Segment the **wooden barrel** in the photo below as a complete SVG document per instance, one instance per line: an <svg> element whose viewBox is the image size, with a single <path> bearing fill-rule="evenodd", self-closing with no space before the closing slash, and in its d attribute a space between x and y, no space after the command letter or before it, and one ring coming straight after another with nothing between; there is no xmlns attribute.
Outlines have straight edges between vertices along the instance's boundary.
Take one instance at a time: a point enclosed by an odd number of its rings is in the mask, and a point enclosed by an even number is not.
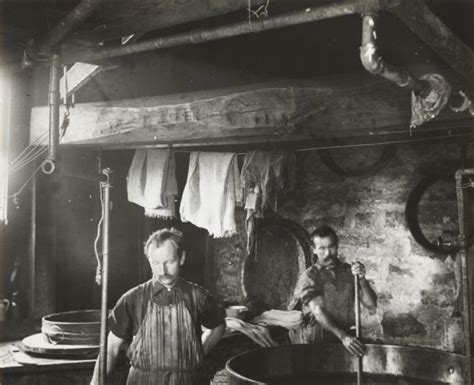
<svg viewBox="0 0 474 385"><path fill-rule="evenodd" d="M299 277L304 270L311 265L312 256L309 236L305 230L295 222L285 219L277 217L257 221L255 240L255 246L252 253L245 260L243 275L243 289L246 301L252 309L252 313L257 313L271 309L288 310L288 306L293 298L294 290Z"/></svg>

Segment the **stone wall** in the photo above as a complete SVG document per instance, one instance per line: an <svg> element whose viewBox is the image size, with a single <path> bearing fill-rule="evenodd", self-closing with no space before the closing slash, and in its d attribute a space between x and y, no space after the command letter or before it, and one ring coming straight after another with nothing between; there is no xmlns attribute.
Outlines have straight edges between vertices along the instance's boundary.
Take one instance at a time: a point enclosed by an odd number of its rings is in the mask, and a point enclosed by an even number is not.
<svg viewBox="0 0 474 385"><path fill-rule="evenodd" d="M363 177L342 177L327 168L321 161L316 151L298 152L296 176L297 182L295 191L279 204L279 215L297 222L310 232L320 225L325 224L333 226L340 236L339 255L348 262L358 260L366 265L368 278L378 295L378 309L374 315L363 310L363 334L366 340L382 343L422 346L458 352L463 351L462 319L456 314L455 301L459 287L454 276L459 266L455 257L433 253L425 250L414 240L405 223L405 205L411 190L426 173L437 172L448 164L457 164L460 154L459 145L452 143L421 143L399 145L396 153L390 164L377 174ZM243 221L243 214L240 210L237 214L240 234L231 238L218 240L215 244L218 257L218 274L217 291L228 301L242 301L241 279L242 263L245 257L245 239ZM425 218L424 210L420 210L420 217L425 231L435 233L434 228L444 237L457 231L457 219L455 187L454 180L445 186L435 187L427 193L422 202L424 208L437 207L437 212ZM367 162L380 152L380 148L366 148L360 149L351 148L338 150L335 155L337 160L349 167Z"/></svg>

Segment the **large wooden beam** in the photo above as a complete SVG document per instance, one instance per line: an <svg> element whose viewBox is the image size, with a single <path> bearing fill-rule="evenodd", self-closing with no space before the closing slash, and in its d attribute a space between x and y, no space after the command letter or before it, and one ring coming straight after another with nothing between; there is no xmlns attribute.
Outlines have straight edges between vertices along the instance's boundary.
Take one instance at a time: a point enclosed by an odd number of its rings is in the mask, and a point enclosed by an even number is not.
<svg viewBox="0 0 474 385"><path fill-rule="evenodd" d="M413 32L419 36L421 40L434 50L441 58L455 70L464 77L465 81L472 87L474 87L474 51L467 45L457 37L445 23L427 7L423 0L404 0L396 7L387 8L399 17Z"/></svg>
<svg viewBox="0 0 474 385"><path fill-rule="evenodd" d="M275 141L296 141L317 139L381 136L400 133L407 133L410 119L410 93L386 81L366 74L355 77L350 76L327 79L312 79L271 83L178 95L169 95L120 101L80 104L71 109L70 124L61 143L72 145L97 145L116 148L121 146L140 145L208 145L214 143L249 143ZM442 121L451 128L473 126L474 121L469 115L455 114L447 108L437 119L437 129L443 129ZM48 106L33 108L31 116L31 139L33 140L48 129ZM414 131L424 131L423 127Z"/></svg>

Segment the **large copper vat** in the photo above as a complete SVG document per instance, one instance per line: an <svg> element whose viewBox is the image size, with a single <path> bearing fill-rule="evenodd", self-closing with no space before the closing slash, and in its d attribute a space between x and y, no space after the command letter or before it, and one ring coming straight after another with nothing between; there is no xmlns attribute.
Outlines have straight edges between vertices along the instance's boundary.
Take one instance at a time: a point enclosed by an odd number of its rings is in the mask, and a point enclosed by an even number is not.
<svg viewBox="0 0 474 385"><path fill-rule="evenodd" d="M293 345L261 349L244 353L232 358L227 362L226 367L228 374L228 384L233 385L263 384L294 385L342 384L346 385L355 384L355 376L357 359L345 350L342 345L333 344L321 345ZM367 345L367 353L363 359L363 384L408 384L412 385L457 384L467 384L469 366L467 356L429 349L387 345Z"/></svg>

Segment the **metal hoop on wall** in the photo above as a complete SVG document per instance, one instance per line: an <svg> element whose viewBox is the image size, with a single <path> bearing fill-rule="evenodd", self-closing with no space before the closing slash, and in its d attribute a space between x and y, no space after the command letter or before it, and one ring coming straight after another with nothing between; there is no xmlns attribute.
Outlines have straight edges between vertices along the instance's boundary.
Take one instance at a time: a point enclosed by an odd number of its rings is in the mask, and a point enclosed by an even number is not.
<svg viewBox="0 0 474 385"><path fill-rule="evenodd" d="M331 150L319 150L318 154L322 162L331 170L339 175L347 177L368 176L376 173L380 171L388 165L393 158L396 152L397 148L395 144L389 144L384 146L383 150L379 158L369 167L365 169L352 171L343 169L340 165L338 165L331 154Z"/></svg>
<svg viewBox="0 0 474 385"><path fill-rule="evenodd" d="M457 244L447 245L440 242L437 244L432 242L427 239L422 230L419 223L419 204L424 194L430 186L434 185L437 181L452 181L454 184L454 178L443 175L430 175L432 176L427 176L420 180L420 181L411 192L406 203L405 216L407 225L416 242L429 251L446 255L454 254L458 252L459 248Z"/></svg>

